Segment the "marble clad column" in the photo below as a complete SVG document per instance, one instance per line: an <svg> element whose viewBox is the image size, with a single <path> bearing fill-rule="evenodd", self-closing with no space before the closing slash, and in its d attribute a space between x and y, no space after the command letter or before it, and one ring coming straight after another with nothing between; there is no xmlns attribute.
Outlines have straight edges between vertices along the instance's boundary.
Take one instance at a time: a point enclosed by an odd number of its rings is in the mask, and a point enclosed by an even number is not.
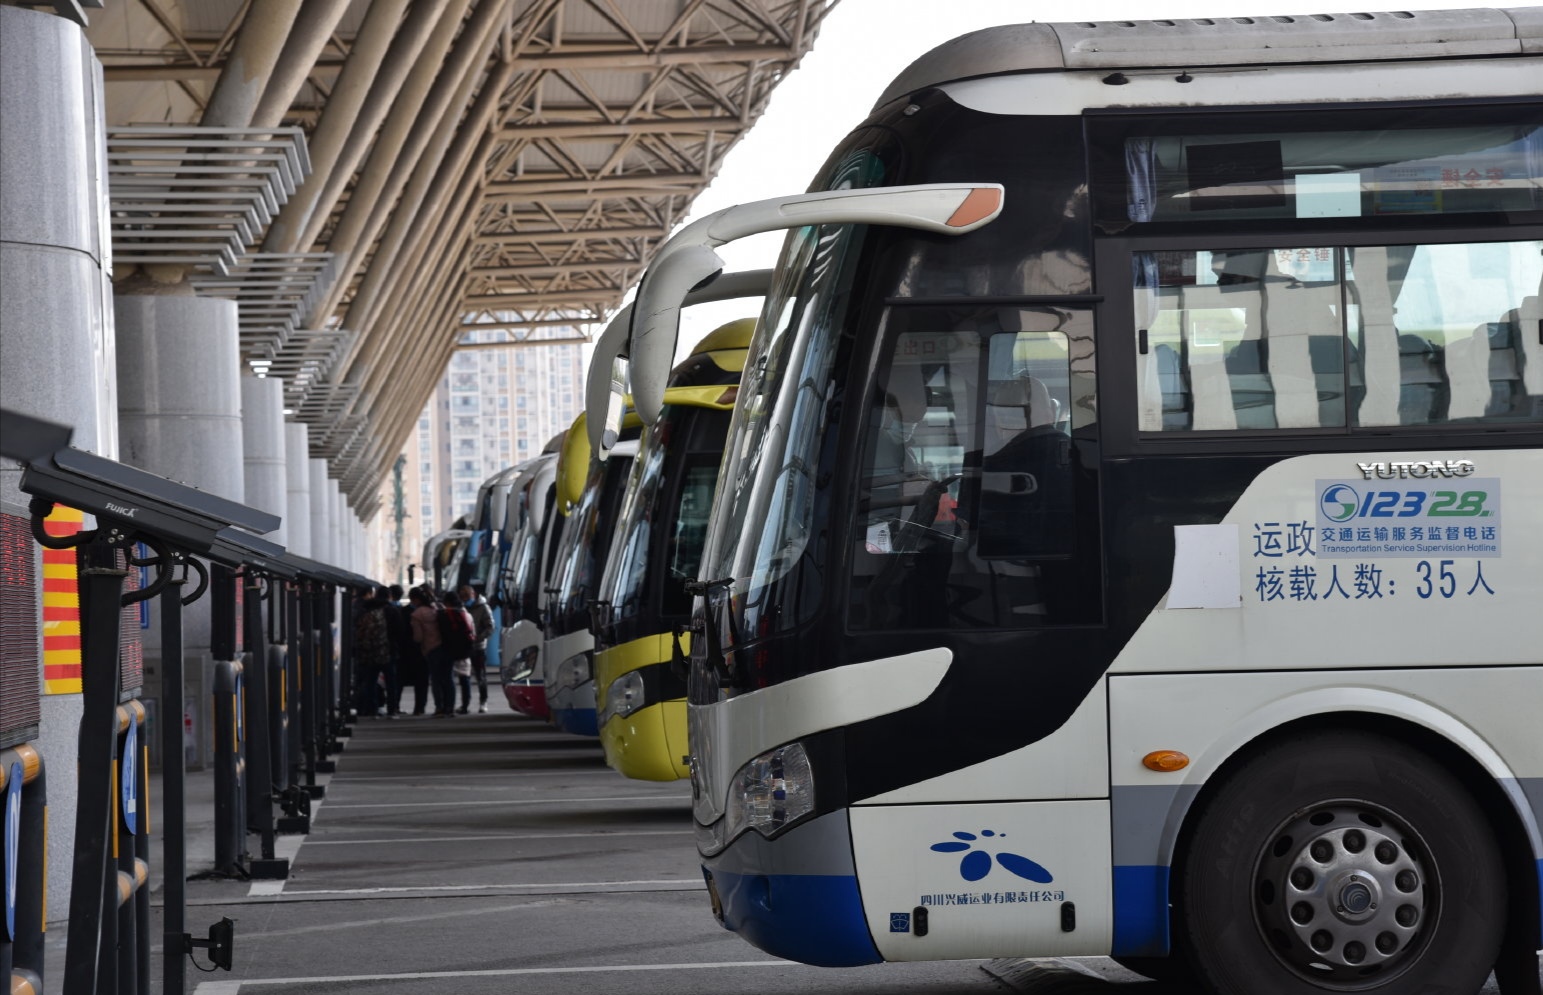
<svg viewBox="0 0 1543 995"><path fill-rule="evenodd" d="M167 293L117 295L114 302L119 342L118 378L121 458L124 462L224 498L245 502L245 480L237 310L236 302L175 293L188 284L167 285ZM187 762L198 770L212 758L212 676L210 599L205 596L184 609L185 698L192 726ZM144 633L146 693L159 698L160 647L159 600L150 601L151 627Z"/></svg>
<svg viewBox="0 0 1543 995"><path fill-rule="evenodd" d="M332 564L333 548L331 526L331 508L328 496L327 460L311 458L307 463L310 481L311 559L326 564Z"/></svg>
<svg viewBox="0 0 1543 995"><path fill-rule="evenodd" d="M262 378L248 375L240 377L243 435L245 504L281 516L284 520L280 527L263 537L277 543L287 545L289 519L285 424L283 418L284 380L270 377Z"/></svg>
<svg viewBox="0 0 1543 995"><path fill-rule="evenodd" d="M79 26L50 13L0 5L0 404L11 410L74 427L72 446L111 458L118 457L115 340L110 288L111 252L107 205L102 70ZM75 775L82 702L76 681L45 682L40 672L38 685L46 691L39 699L36 745L47 767L49 815L46 906L58 917L69 910L78 784ZM29 497L19 490L20 467L8 460L0 462L0 511L26 519ZM42 660L41 626L31 647L16 647L26 657ZM40 606L42 570L38 569L37 602ZM34 567L42 561L34 545Z"/></svg>
<svg viewBox="0 0 1543 995"><path fill-rule="evenodd" d="M285 527L287 548L300 556L311 557L311 525L308 427L305 423L285 422L284 429L286 472L286 500Z"/></svg>
<svg viewBox="0 0 1543 995"><path fill-rule="evenodd" d="M371 561L368 530L364 522L355 516L354 525L355 559L357 572L378 582L379 572Z"/></svg>
<svg viewBox="0 0 1543 995"><path fill-rule="evenodd" d="M333 563L344 570L352 570L349 553L348 532L348 522L351 515L336 479L328 477L328 504L332 535Z"/></svg>

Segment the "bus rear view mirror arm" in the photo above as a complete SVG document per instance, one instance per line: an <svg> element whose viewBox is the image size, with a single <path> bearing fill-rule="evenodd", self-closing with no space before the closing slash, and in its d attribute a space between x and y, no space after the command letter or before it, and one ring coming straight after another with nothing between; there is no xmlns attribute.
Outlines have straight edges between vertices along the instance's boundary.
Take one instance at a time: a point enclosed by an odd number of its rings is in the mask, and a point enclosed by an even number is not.
<svg viewBox="0 0 1543 995"><path fill-rule="evenodd" d="M634 306L628 303L618 311L596 342L586 381L586 424L592 453L604 460L620 434L622 417L627 405L628 377L628 338ZM726 300L764 296L769 290L772 270L760 269L718 275L705 285L686 293L680 308Z"/></svg>
<svg viewBox="0 0 1543 995"><path fill-rule="evenodd" d="M727 208L692 223L665 243L640 285L631 318L630 377L635 406L645 424L657 421L676 345L682 302L688 292L712 281L724 266L713 249L736 239L768 231L827 224L881 224L956 235L975 230L997 218L1003 205L1002 185L960 183L832 191L765 200Z"/></svg>

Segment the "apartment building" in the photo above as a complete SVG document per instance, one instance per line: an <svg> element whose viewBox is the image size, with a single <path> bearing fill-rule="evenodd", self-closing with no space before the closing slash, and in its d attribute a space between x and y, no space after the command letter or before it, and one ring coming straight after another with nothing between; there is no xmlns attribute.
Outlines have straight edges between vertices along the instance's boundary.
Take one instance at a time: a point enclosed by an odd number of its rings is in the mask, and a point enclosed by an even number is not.
<svg viewBox="0 0 1543 995"><path fill-rule="evenodd" d="M583 406L584 346L572 342L548 345L526 345L456 351L402 453L400 478L402 515L400 552L396 549L397 521L396 474L389 474L384 484L378 522L383 563L390 579L406 579L405 564L418 562L425 539L450 527L457 518L471 515L480 484L497 471L537 455L549 439L569 426ZM492 339L497 333L480 333Z"/></svg>

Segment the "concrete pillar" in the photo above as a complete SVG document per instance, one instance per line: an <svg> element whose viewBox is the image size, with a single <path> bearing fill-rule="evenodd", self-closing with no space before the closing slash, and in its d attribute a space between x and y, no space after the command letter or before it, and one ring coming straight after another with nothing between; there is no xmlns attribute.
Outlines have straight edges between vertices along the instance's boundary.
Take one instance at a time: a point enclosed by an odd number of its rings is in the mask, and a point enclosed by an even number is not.
<svg viewBox="0 0 1543 995"><path fill-rule="evenodd" d="M118 372L121 461L228 499L244 502L245 494L237 308L236 302L171 293L143 295L118 294L114 303L120 349ZM188 763L198 770L212 758L212 659L210 655L210 599L205 597L184 609L185 699L193 728ZM145 633L146 694L159 700L160 646L159 601L151 600L151 627Z"/></svg>
<svg viewBox="0 0 1543 995"><path fill-rule="evenodd" d="M281 516L284 520L280 527L263 537L286 546L289 520L285 424L283 418L283 397L284 383L280 378L240 377L241 393L245 504Z"/></svg>
<svg viewBox="0 0 1543 995"><path fill-rule="evenodd" d="M356 567L357 572L374 580L379 580L379 573L371 561L368 531L363 521L355 516L354 521L354 528Z"/></svg>
<svg viewBox="0 0 1543 995"><path fill-rule="evenodd" d="M78 26L54 14L0 5L0 401L6 408L74 427L73 446L113 458L118 457L115 346L110 284L111 255L107 207L102 70ZM77 801L76 763L82 702L77 680L45 682L40 669L38 685L46 691L37 702L38 732L32 739L47 765L49 813L47 905L56 921L68 915ZM0 464L0 512L26 518L28 498L19 491L20 468L6 460ZM42 629L19 636L22 657L42 660ZM33 545L34 566L41 562Z"/></svg>
<svg viewBox="0 0 1543 995"><path fill-rule="evenodd" d="M345 570L351 569L347 535L349 514L337 480L329 477L327 481L328 489L328 512L332 535L333 564Z"/></svg>
<svg viewBox="0 0 1543 995"><path fill-rule="evenodd" d="M308 427L305 423L287 422L284 427L286 471L286 511L285 516L286 546L298 555L308 557L312 556Z"/></svg>
<svg viewBox="0 0 1543 995"><path fill-rule="evenodd" d="M328 496L327 461L313 458L308 461L310 484L310 506L312 558L319 562L328 564L332 563L333 549L331 526L331 507Z"/></svg>

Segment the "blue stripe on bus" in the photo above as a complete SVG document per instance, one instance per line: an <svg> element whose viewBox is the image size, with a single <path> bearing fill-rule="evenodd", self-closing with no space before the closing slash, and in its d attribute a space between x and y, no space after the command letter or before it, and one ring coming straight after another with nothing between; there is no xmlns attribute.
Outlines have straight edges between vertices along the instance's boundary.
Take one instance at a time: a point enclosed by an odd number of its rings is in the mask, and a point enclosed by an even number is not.
<svg viewBox="0 0 1543 995"><path fill-rule="evenodd" d="M1114 866L1113 871L1113 929L1112 954L1116 956L1132 956L1163 957L1170 953L1169 893L1170 869L1167 865L1152 866Z"/></svg>
<svg viewBox="0 0 1543 995"><path fill-rule="evenodd" d="M776 956L816 966L846 967L880 963L882 959L873 942L866 921L855 875L742 875L716 870L709 872L721 903L724 925L761 950Z"/></svg>
<svg viewBox="0 0 1543 995"><path fill-rule="evenodd" d="M552 722L562 731L581 736L598 737L597 708L558 709L554 708L551 711Z"/></svg>

